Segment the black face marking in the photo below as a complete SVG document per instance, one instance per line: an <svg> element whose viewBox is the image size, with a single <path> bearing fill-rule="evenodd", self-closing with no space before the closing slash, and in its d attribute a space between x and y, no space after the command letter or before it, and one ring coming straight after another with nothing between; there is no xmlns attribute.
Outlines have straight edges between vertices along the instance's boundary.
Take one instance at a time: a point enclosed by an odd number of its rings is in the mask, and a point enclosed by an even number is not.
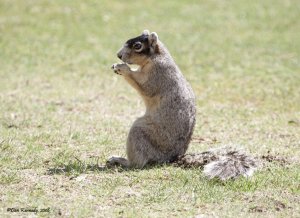
<svg viewBox="0 0 300 218"><path fill-rule="evenodd" d="M126 43L130 49L134 49L134 45L136 42L140 42L144 45L144 49L141 51L137 53L141 54L148 55L150 54L150 50L148 40L148 35L142 35L137 37L136 37L128 40Z"/></svg>
<svg viewBox="0 0 300 218"><path fill-rule="evenodd" d="M148 45L148 36L146 35L143 35L136 37L128 40L126 43L127 43L129 48L132 48L134 44L134 43L139 42L143 43L143 44L147 43Z"/></svg>

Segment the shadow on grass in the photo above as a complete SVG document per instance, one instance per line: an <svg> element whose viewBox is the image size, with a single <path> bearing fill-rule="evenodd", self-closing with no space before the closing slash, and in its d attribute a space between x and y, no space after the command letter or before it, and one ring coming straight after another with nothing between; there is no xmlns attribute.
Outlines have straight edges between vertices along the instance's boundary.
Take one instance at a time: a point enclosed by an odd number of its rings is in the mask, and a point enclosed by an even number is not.
<svg viewBox="0 0 300 218"><path fill-rule="evenodd" d="M273 156L269 154L261 157L261 160L265 161L263 169L259 169L252 178L248 178L244 177L240 177L237 179L231 179L224 181L217 178L209 179L203 174L202 167L192 167L179 166L175 163L155 164L148 165L142 169L132 168L126 168L119 166L114 166L103 164L98 164L98 158L93 161L83 161L75 157L74 159L72 158L67 164L59 162L58 161L57 165L47 170L47 175L61 175L70 176L72 180L81 174L85 174L93 172L101 172L113 174L113 173L132 172L137 172L146 170L162 168L167 167L181 168L185 171L190 171L197 170L197 173L195 174L203 186L204 183L206 183L208 187L221 187L231 191L240 192L238 191L249 192L253 192L259 189L267 188L271 184L278 184L278 186L289 183L282 178L287 178L286 174L287 170L293 171L297 167L288 164L286 160L285 161L277 156ZM285 162L284 166L281 165ZM287 166L291 166L288 169ZM293 184L290 185L293 187Z"/></svg>
<svg viewBox="0 0 300 218"><path fill-rule="evenodd" d="M137 171L152 169L155 168L160 168L167 165L173 165L165 163L167 164L160 165L154 164L148 165L145 167L141 169L133 168L128 168L117 165L113 166L104 164L103 165L99 165L98 160L97 163L86 163L82 161L77 158L74 159L76 160L72 161L71 161L67 164L60 164L56 167L48 168L47 173L49 175L61 174L72 175L76 175L84 173L93 172L98 172L103 171L110 172Z"/></svg>
<svg viewBox="0 0 300 218"><path fill-rule="evenodd" d="M91 171L103 171L112 170L105 166L100 166L96 164L89 164L81 166L76 163L69 163L56 167L50 168L47 170L47 174L49 175L60 174L80 174L85 173Z"/></svg>

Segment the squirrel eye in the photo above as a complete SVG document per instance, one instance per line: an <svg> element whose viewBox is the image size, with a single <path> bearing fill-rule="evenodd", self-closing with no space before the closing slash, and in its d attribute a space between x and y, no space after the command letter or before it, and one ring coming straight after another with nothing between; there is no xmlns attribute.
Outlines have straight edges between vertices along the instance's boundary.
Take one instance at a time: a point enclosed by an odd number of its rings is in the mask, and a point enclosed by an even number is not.
<svg viewBox="0 0 300 218"><path fill-rule="evenodd" d="M134 49L138 52L140 52L142 50L142 46L143 47L141 42L136 42L133 46Z"/></svg>

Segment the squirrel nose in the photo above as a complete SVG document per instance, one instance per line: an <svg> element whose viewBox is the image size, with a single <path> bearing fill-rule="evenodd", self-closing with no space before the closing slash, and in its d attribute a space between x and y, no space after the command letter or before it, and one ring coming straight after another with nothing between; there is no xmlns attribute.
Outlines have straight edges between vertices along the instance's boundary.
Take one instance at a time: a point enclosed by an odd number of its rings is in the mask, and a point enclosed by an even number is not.
<svg viewBox="0 0 300 218"><path fill-rule="evenodd" d="M119 52L117 55L120 60L122 57L122 56Z"/></svg>

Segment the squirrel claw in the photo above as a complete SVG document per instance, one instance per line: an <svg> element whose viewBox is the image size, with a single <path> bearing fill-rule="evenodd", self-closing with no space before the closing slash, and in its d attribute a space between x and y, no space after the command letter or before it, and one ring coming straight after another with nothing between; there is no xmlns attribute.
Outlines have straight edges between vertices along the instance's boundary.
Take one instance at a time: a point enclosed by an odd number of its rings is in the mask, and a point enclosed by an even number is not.
<svg viewBox="0 0 300 218"><path fill-rule="evenodd" d="M114 64L111 66L111 70L112 68L114 72L115 73L119 75L122 75L118 72L121 70L117 69L117 65L119 64Z"/></svg>

